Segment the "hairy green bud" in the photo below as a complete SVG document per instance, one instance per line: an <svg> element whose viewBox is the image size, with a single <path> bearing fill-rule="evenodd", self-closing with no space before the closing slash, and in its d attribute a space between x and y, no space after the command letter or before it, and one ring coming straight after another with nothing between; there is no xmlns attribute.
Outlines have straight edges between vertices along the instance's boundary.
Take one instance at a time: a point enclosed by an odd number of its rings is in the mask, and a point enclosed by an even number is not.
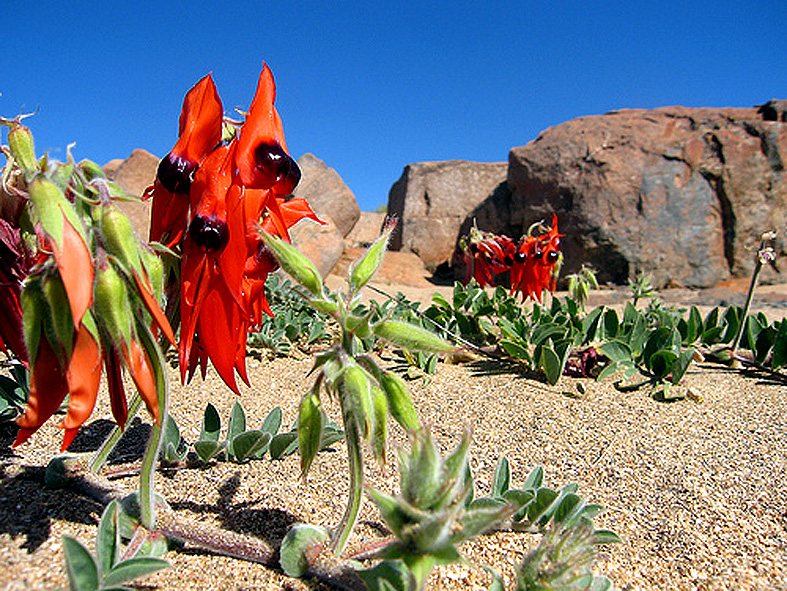
<svg viewBox="0 0 787 591"><path fill-rule="evenodd" d="M108 254L113 255L129 272L133 271L142 276L142 265L140 255L139 243L135 235L129 218L113 204L103 205L100 220L100 228L104 246Z"/></svg>
<svg viewBox="0 0 787 591"><path fill-rule="evenodd" d="M339 386L339 390L343 406L356 421L364 438L368 438L373 429L374 411L371 392L371 385L368 375L357 364L353 363L343 369Z"/></svg>
<svg viewBox="0 0 787 591"><path fill-rule="evenodd" d="M261 236L262 240L276 258L283 269L315 296L322 296L323 283L320 273L312 262L295 248L277 236L262 231Z"/></svg>
<svg viewBox="0 0 787 591"><path fill-rule="evenodd" d="M129 343L132 339L132 315L129 307L128 290L126 283L122 277L111 264L107 264L97 270L93 290L93 308L96 319L105 329L113 343Z"/></svg>
<svg viewBox="0 0 787 591"><path fill-rule="evenodd" d="M408 351L421 351L427 353L447 353L455 349L454 345L431 332L421 327L406 322L388 319L371 326L374 334L387 341Z"/></svg>
<svg viewBox="0 0 787 591"><path fill-rule="evenodd" d="M420 426L412 399L409 391L406 385L402 379L394 373L385 371L380 377L380 385L387 398L388 406L392 417L408 432L414 432L418 430Z"/></svg>
<svg viewBox="0 0 787 591"><path fill-rule="evenodd" d="M385 253L392 233L395 226L395 221L389 221L386 224L380 237L371 245L363 256L351 266L348 272L348 282L352 291L357 291L372 279L382 265Z"/></svg>
<svg viewBox="0 0 787 591"><path fill-rule="evenodd" d="M17 120L5 120L4 123L9 127L8 138L9 149L13 158L16 160L26 175L32 174L40 169L35 154L33 136L30 129Z"/></svg>
<svg viewBox="0 0 787 591"><path fill-rule="evenodd" d="M316 392L312 389L301 401L298 418L298 436L301 459L301 477L305 478L313 460L319 450L322 438L322 409L321 402Z"/></svg>

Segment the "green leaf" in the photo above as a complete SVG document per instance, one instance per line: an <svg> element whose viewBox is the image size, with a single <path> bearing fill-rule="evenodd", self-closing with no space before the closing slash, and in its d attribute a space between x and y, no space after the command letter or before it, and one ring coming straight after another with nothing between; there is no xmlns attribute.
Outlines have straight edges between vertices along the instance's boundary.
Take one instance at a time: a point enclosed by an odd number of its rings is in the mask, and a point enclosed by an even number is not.
<svg viewBox="0 0 787 591"><path fill-rule="evenodd" d="M618 335L619 323L617 315L614 309L607 309L603 316L603 323L605 336L610 339L614 338Z"/></svg>
<svg viewBox="0 0 787 591"><path fill-rule="evenodd" d="M543 467L539 466L531 471L526 480L523 486L524 490L535 490L541 487L543 482Z"/></svg>
<svg viewBox="0 0 787 591"><path fill-rule="evenodd" d="M96 542L97 562L100 572L108 572L119 560L121 549L121 542L118 524L118 503L114 499L106 507L102 514L97 532Z"/></svg>
<svg viewBox="0 0 787 591"><path fill-rule="evenodd" d="M509 462L506 456L501 456L494 473L491 494L492 497L502 497L506 491L510 490L510 467Z"/></svg>
<svg viewBox="0 0 787 591"><path fill-rule="evenodd" d="M230 442L233 452L233 459L237 462L243 462L254 456L263 448L270 443L271 439L270 433L259 431L261 430L250 430L239 434Z"/></svg>
<svg viewBox="0 0 787 591"><path fill-rule="evenodd" d="M415 588L415 581L413 575L404 563L400 560L384 560L377 564L371 568L358 570L357 573L365 583L368 591L409 591Z"/></svg>
<svg viewBox="0 0 787 591"><path fill-rule="evenodd" d="M659 350L652 354L648 360L648 366L656 379L661 380L665 378L670 372L674 364L678 361L679 357L673 351L667 350Z"/></svg>
<svg viewBox="0 0 787 591"><path fill-rule="evenodd" d="M549 346L543 346L541 353L540 364L545 374L547 380L550 385L554 385L559 381L563 368L561 360L555 351Z"/></svg>
<svg viewBox="0 0 787 591"><path fill-rule="evenodd" d="M236 401L231 412L228 428L227 439L227 454L230 459L235 459L235 453L233 449L232 443L235 438L246 430L246 419L245 412L241 404Z"/></svg>
<svg viewBox="0 0 787 591"><path fill-rule="evenodd" d="M504 339L499 341L499 345L512 357L515 359L523 360L528 363L532 362L529 352L525 346L519 342Z"/></svg>
<svg viewBox="0 0 787 591"><path fill-rule="evenodd" d="M104 585L114 585L136 579L169 567L170 563L164 559L152 557L143 557L139 556L122 562L115 566L114 568L104 575Z"/></svg>
<svg viewBox="0 0 787 591"><path fill-rule="evenodd" d="M282 411L280 406L275 406L268 414L264 420L260 430L269 433L273 436L277 434L282 424Z"/></svg>
<svg viewBox="0 0 787 591"><path fill-rule="evenodd" d="M787 319L783 319L780 324L778 330L774 339L774 343L772 353L772 369L776 370L787 365Z"/></svg>
<svg viewBox="0 0 787 591"><path fill-rule="evenodd" d="M632 363L633 359L632 351L628 344L617 340L613 340L602 344L597 349L614 363Z"/></svg>
<svg viewBox="0 0 787 591"><path fill-rule="evenodd" d="M282 569L289 577L300 577L307 573L309 568L309 557L317 557L330 538L330 534L326 529L308 524L296 524L287 533L282 541L280 552L280 562Z"/></svg>
<svg viewBox="0 0 787 591"><path fill-rule="evenodd" d="M298 418L298 442L301 458L301 477L305 477L309 470L310 466L320 447L322 437L323 421L322 416L323 412L320 400L316 392L312 390L302 398Z"/></svg>
<svg viewBox="0 0 787 591"><path fill-rule="evenodd" d="M213 404L209 402L205 410L202 420L202 425L199 440L202 441L213 441L218 442L220 434L221 424L221 420L217 410Z"/></svg>
<svg viewBox="0 0 787 591"><path fill-rule="evenodd" d="M504 583L502 577L498 571L491 567L484 565L483 568L489 573L492 578L492 582L487 591L505 591Z"/></svg>
<svg viewBox="0 0 787 591"><path fill-rule="evenodd" d="M76 539L65 534L62 539L65 557L67 574L71 591L98 591L99 587L99 576L98 565L88 550Z"/></svg>
<svg viewBox="0 0 787 591"><path fill-rule="evenodd" d="M682 351L673 364L671 371L673 384L678 384L684 377L690 365L696 350L693 348L689 348Z"/></svg>
<svg viewBox="0 0 787 591"><path fill-rule="evenodd" d="M595 530L593 537L593 544L603 544L622 543L622 539L614 532L609 530Z"/></svg>
<svg viewBox="0 0 787 591"><path fill-rule="evenodd" d="M196 453L202 462L207 462L216 456L224 449L226 445L225 443L212 440L202 440L194 443L193 446Z"/></svg>
<svg viewBox="0 0 787 591"><path fill-rule="evenodd" d="M269 453L272 459L278 459L294 453L298 448L298 431L289 431L291 432L281 433L273 437L269 445Z"/></svg>

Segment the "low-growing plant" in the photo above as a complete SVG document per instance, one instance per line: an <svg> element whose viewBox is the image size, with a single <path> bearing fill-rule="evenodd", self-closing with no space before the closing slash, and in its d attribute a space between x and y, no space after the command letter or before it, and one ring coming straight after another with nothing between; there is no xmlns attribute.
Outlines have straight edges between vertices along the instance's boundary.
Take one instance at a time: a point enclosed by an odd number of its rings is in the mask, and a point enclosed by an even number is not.
<svg viewBox="0 0 787 591"><path fill-rule="evenodd" d="M11 421L18 417L23 411L29 395L28 376L28 371L22 363L16 360L9 360L6 364L9 375L0 375L0 423Z"/></svg>
<svg viewBox="0 0 787 591"><path fill-rule="evenodd" d="M123 584L169 567L169 562L158 557L166 548L166 541L158 537L151 537L122 511L121 504L113 500L104 509L98 527L95 546L97 554L93 555L82 543L70 536L63 536L63 544L70 591L122 591L131 589ZM140 533L133 537L132 530ZM122 543L129 539L133 540L127 544Z"/></svg>

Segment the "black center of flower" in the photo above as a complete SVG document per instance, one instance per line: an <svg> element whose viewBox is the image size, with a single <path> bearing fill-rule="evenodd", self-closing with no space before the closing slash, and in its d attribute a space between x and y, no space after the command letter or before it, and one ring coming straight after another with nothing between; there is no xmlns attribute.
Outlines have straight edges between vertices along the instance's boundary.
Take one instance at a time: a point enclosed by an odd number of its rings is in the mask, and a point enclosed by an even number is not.
<svg viewBox="0 0 787 591"><path fill-rule="evenodd" d="M282 183L277 193L281 195L289 195L301 179L301 172L297 164L283 149L278 143L261 142L254 151L256 165L271 186Z"/></svg>
<svg viewBox="0 0 787 591"><path fill-rule="evenodd" d="M549 261L553 263L559 258L559 253L555 251L550 251L547 256Z"/></svg>
<svg viewBox="0 0 787 591"><path fill-rule="evenodd" d="M173 193L187 194L189 192L192 180L198 167L197 163L171 153L160 162L157 172L157 178L164 188Z"/></svg>
<svg viewBox="0 0 787 591"><path fill-rule="evenodd" d="M194 242L208 253L218 251L224 248L228 242L229 236L226 222L220 220L213 216L206 217L202 216L195 216L190 224L189 231L191 237Z"/></svg>
<svg viewBox="0 0 787 591"><path fill-rule="evenodd" d="M523 263L526 260L527 256L525 253L521 252L517 252L514 256L515 261L519 263Z"/></svg>

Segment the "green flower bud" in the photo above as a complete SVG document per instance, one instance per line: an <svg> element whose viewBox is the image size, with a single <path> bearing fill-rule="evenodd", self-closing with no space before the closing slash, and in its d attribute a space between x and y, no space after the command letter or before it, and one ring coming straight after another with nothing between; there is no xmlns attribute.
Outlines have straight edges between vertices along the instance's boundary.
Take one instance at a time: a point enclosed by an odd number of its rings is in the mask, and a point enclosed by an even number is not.
<svg viewBox="0 0 787 591"><path fill-rule="evenodd" d="M95 318L105 329L114 344L130 343L132 339L132 314L129 306L128 291L125 281L110 263L97 269L93 290L93 309Z"/></svg>
<svg viewBox="0 0 787 591"><path fill-rule="evenodd" d="M371 392L371 385L368 375L356 364L354 363L344 368L339 385L339 391L343 409L357 422L363 437L367 438L373 429L374 411Z"/></svg>
<svg viewBox="0 0 787 591"><path fill-rule="evenodd" d="M298 436L301 459L301 477L305 478L313 460L320 448L323 428L321 402L316 392L312 390L301 401L298 419Z"/></svg>
<svg viewBox="0 0 787 591"><path fill-rule="evenodd" d="M373 418L372 422L373 428L369 437L370 446L375 459L381 466L385 466L385 449L387 437L388 402L385 394L379 386L372 384L370 391L373 413Z"/></svg>
<svg viewBox="0 0 787 591"><path fill-rule="evenodd" d="M106 178L102 168L94 162L86 159L79 162L78 167L82 172L85 176L88 182L96 178Z"/></svg>
<svg viewBox="0 0 787 591"><path fill-rule="evenodd" d="M408 389L403 380L398 376L391 372L383 372L380 378L380 385L387 398L388 406L392 417L408 432L416 432L419 428L419 423L413 402Z"/></svg>
<svg viewBox="0 0 787 591"><path fill-rule="evenodd" d="M360 259L351 266L348 272L348 281L351 291L357 291L372 279L381 266L393 230L397 222L389 220L386 224L380 237L374 242Z"/></svg>
<svg viewBox="0 0 787 591"><path fill-rule="evenodd" d="M30 275L24 280L20 298L22 312L24 341L28 352L30 367L34 367L39 348L42 326L49 313L46 301L43 295L43 289L40 275Z"/></svg>
<svg viewBox="0 0 787 591"><path fill-rule="evenodd" d="M62 190L54 183L43 175L38 175L27 185L30 198L33 203L38 219L44 232L52 238L58 246L62 245L63 235L64 216L66 210L73 210Z"/></svg>
<svg viewBox="0 0 787 591"><path fill-rule="evenodd" d="M49 339L51 344L58 343L59 347L53 347L55 351L63 350L66 359L70 357L73 346L74 334L74 325L68 298L63 281L58 273L43 276L42 283L43 294L47 305L53 331Z"/></svg>
<svg viewBox="0 0 787 591"><path fill-rule="evenodd" d="M108 254L115 256L128 272L135 271L139 277L144 276L141 259L140 247L129 218L121 212L119 208L113 204L108 204L101 207L100 228L104 247Z"/></svg>
<svg viewBox="0 0 787 591"><path fill-rule="evenodd" d="M8 138L9 149L12 156L20 166L26 175L32 174L40 169L35 155L33 135L27 127L17 120L4 120L3 122L9 127Z"/></svg>
<svg viewBox="0 0 787 591"><path fill-rule="evenodd" d="M277 236L262 231L261 236L262 240L274 255L281 266L285 271L314 295L321 297L323 285L321 276L314 264L294 247Z"/></svg>
<svg viewBox="0 0 787 591"><path fill-rule="evenodd" d="M428 353L446 353L455 349L454 345L431 332L418 326L405 322L389 319L380 322L372 326L372 331L379 337L407 351L420 351Z"/></svg>

